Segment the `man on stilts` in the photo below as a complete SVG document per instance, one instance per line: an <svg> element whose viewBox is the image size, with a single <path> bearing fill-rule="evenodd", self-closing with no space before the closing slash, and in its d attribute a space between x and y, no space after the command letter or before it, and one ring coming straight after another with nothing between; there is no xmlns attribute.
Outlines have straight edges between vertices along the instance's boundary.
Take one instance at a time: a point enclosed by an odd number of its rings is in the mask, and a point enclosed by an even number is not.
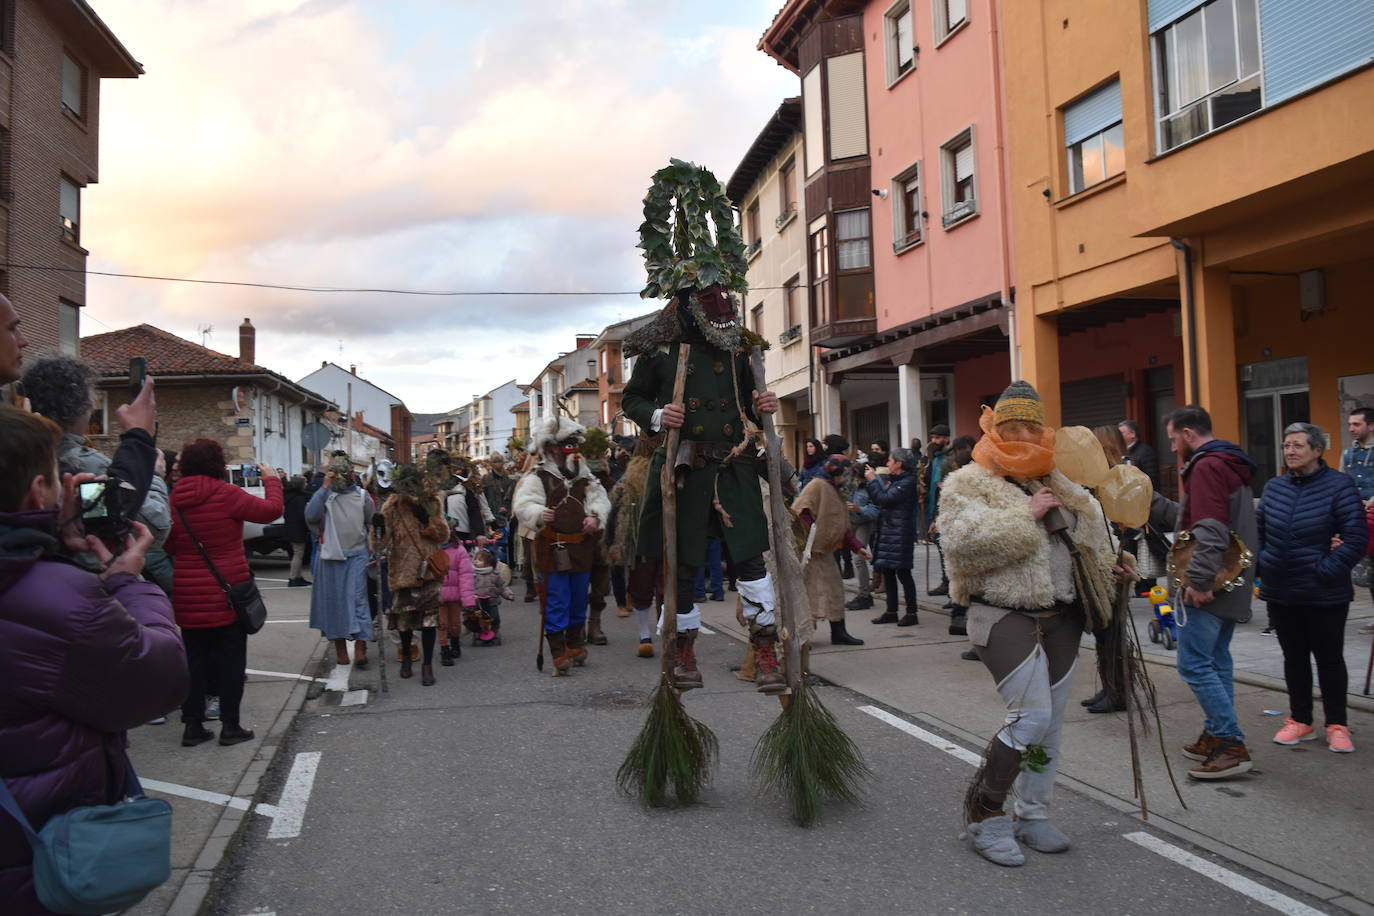
<svg viewBox="0 0 1374 916"><path fill-rule="evenodd" d="M538 466L519 480L513 499L513 509L522 529L534 533L534 563L541 580L540 589L544 607L543 633L551 653L555 676L567 675L574 664L580 665L587 659L586 632L590 575L596 560L596 534L603 530L610 513L610 501L600 482L593 476L579 452L586 429L569 418L553 417L544 420L533 435L532 452L540 457Z"/></svg>

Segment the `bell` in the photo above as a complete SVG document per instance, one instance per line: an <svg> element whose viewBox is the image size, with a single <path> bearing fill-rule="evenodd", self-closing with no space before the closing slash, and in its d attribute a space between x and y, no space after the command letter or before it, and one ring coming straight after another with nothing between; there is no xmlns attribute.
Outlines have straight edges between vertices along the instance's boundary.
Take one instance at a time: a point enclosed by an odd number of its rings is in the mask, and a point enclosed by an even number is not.
<svg viewBox="0 0 1374 916"><path fill-rule="evenodd" d="M1083 426L1060 427L1055 434L1054 456L1057 469L1072 481L1090 489L1097 488L1110 470L1101 444L1091 430Z"/></svg>
<svg viewBox="0 0 1374 916"><path fill-rule="evenodd" d="M1153 492L1153 488L1148 476L1137 467L1122 464L1112 467L1096 489L1096 494L1108 519L1126 528L1141 528L1148 522Z"/></svg>

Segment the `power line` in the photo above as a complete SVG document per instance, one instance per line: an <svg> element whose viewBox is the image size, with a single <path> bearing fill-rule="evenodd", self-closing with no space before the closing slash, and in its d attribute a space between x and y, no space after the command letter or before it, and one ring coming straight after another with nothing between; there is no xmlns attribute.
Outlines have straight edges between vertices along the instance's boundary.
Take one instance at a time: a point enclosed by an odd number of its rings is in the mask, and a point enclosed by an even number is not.
<svg viewBox="0 0 1374 916"><path fill-rule="evenodd" d="M115 278L150 280L166 282L320 293L354 293L438 297L485 297L508 296L553 297L616 296L640 296L639 291L500 290L470 291L417 290L376 287L342 287L286 284L263 282L215 280L125 273L46 265L34 265L0 261L0 268L83 274ZM754 290L775 290L785 288L777 286L750 287Z"/></svg>

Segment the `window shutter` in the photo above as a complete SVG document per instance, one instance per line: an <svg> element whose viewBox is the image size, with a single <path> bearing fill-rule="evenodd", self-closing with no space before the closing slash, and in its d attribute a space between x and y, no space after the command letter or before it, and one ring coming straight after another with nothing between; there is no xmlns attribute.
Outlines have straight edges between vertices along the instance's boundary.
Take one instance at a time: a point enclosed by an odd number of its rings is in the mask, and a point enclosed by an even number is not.
<svg viewBox="0 0 1374 916"><path fill-rule="evenodd" d="M1099 426L1115 426L1126 413L1126 388L1124 375L1116 374L1061 384L1061 426L1081 425L1090 429Z"/></svg>
<svg viewBox="0 0 1374 916"><path fill-rule="evenodd" d="M827 59L830 144L830 157L835 160L865 155L867 151L866 117L863 74L864 56L862 51Z"/></svg>
<svg viewBox="0 0 1374 916"><path fill-rule="evenodd" d="M945 0L946 4L947 16L946 29L952 29L967 18L967 0Z"/></svg>
<svg viewBox="0 0 1374 916"><path fill-rule="evenodd" d="M897 18L896 25L897 59L899 67L907 64L914 59L912 27L912 11L910 7Z"/></svg>
<svg viewBox="0 0 1374 916"><path fill-rule="evenodd" d="M1122 107L1120 85L1119 81L1113 81L1064 109L1064 146L1069 147L1090 136L1099 133L1122 119Z"/></svg>
<svg viewBox="0 0 1374 916"><path fill-rule="evenodd" d="M805 167L808 176L814 173L824 164L822 103L821 88L821 71L818 65L807 73L803 80Z"/></svg>
<svg viewBox="0 0 1374 916"><path fill-rule="evenodd" d="M1310 0L1299 4L1278 0L1263 0L1259 3L1263 54L1264 95L1266 105L1272 105L1326 82L1351 69L1368 63L1374 56L1374 8L1365 0Z"/></svg>
<svg viewBox="0 0 1374 916"><path fill-rule="evenodd" d="M1208 0L1149 0L1148 9L1148 29L1150 33L1156 32L1200 6Z"/></svg>
<svg viewBox="0 0 1374 916"><path fill-rule="evenodd" d="M82 103L82 92L84 79L82 67L70 58L64 55L63 59L62 82L62 104L77 115L83 114Z"/></svg>
<svg viewBox="0 0 1374 916"><path fill-rule="evenodd" d="M69 220L73 223L79 223L79 190L76 185L66 178L61 178L60 183L60 217L64 220Z"/></svg>
<svg viewBox="0 0 1374 916"><path fill-rule="evenodd" d="M956 183L974 176L974 150L971 142L956 150L954 154L954 169Z"/></svg>

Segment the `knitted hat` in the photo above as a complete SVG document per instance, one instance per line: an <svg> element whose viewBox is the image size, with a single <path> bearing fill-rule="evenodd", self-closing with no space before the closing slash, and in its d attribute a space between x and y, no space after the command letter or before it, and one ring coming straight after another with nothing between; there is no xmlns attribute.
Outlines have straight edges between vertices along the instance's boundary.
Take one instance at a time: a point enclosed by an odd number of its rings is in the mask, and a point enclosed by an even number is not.
<svg viewBox="0 0 1374 916"><path fill-rule="evenodd" d="M823 440L824 448L827 454L842 454L850 449L850 443L843 436L836 434L829 434Z"/></svg>
<svg viewBox="0 0 1374 916"><path fill-rule="evenodd" d="M932 427L929 434L932 436L950 436L950 429L947 425L939 424Z"/></svg>
<svg viewBox="0 0 1374 916"><path fill-rule="evenodd" d="M999 398L994 410L994 422L998 424L1014 420L1037 424L1043 426L1045 422L1045 414L1042 400L1037 391L1028 383L1023 380L1016 380L1007 387Z"/></svg>

